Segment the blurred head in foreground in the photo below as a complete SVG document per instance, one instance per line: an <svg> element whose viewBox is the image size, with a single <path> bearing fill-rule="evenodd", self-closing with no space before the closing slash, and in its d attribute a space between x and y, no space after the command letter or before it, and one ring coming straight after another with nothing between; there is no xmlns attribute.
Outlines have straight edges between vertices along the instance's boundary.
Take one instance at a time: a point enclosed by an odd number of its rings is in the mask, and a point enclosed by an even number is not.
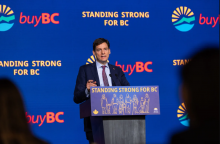
<svg viewBox="0 0 220 144"><path fill-rule="evenodd" d="M33 136L30 129L25 115L25 111L21 95L18 89L17 88L10 80L6 79L0 79L0 143L7 144L31 144L44 143L44 142L38 139Z"/></svg>
<svg viewBox="0 0 220 144"><path fill-rule="evenodd" d="M186 107L190 121L190 127L196 127L203 126L209 121L215 121L219 119L219 51L218 47L208 47L197 53L192 57L190 62L183 66L182 72L181 74L183 82L182 89L182 98L186 106Z"/></svg>
<svg viewBox="0 0 220 144"><path fill-rule="evenodd" d="M190 120L190 124L189 129L176 134L172 136L171 140L171 144L175 144L202 143L206 144L211 143L219 143L219 47L207 47L195 54L187 64L183 66L181 74L183 82L182 87L182 99L185 103L188 114Z"/></svg>

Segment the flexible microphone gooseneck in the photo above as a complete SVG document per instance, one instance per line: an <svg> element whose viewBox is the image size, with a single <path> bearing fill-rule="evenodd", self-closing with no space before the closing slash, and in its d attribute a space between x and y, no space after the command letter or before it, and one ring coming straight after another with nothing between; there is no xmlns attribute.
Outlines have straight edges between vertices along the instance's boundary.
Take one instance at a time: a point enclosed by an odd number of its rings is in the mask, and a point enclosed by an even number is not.
<svg viewBox="0 0 220 144"><path fill-rule="evenodd" d="M116 87L116 84L113 79L111 74L108 75L110 76L112 80Z"/></svg>
<svg viewBox="0 0 220 144"><path fill-rule="evenodd" d="M117 78L121 85L122 87L122 84L120 80L119 79L117 74L115 74L116 78Z"/></svg>

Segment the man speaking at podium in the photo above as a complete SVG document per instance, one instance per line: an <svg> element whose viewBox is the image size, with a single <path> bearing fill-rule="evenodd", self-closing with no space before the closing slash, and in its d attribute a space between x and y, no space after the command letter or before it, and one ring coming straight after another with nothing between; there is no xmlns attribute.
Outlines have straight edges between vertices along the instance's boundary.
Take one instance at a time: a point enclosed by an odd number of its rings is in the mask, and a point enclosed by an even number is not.
<svg viewBox="0 0 220 144"><path fill-rule="evenodd" d="M110 45L109 41L103 38L97 38L93 43L93 54L96 58L96 62L92 63L93 64L84 65L80 67L77 78L74 93L74 102L78 104L79 103L81 103L90 98L90 87L93 86L130 86L130 85L125 76L121 68L115 66L108 63L108 60L110 52ZM90 143L94 142L93 137L90 119L90 117L86 117L88 118L84 118L84 131L86 132L86 136Z"/></svg>

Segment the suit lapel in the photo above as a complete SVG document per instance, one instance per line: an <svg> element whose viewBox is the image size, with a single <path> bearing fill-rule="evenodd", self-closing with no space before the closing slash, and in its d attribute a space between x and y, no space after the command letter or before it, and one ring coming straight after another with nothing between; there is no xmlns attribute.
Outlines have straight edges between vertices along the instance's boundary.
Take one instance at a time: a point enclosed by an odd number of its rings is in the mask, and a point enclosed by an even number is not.
<svg viewBox="0 0 220 144"><path fill-rule="evenodd" d="M115 78L115 72L116 74L115 69L111 64L108 64L110 69L111 77L112 82L112 86L117 86L116 82L117 82Z"/></svg>
<svg viewBox="0 0 220 144"><path fill-rule="evenodd" d="M100 86L100 84L97 70L96 63L95 61L92 65L92 72L94 76L97 86Z"/></svg>

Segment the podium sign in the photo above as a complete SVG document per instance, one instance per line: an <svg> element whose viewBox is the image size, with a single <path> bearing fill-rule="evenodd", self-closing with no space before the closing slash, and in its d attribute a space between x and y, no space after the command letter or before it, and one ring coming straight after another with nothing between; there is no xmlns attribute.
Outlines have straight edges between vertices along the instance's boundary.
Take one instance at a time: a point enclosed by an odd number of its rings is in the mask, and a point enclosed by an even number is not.
<svg viewBox="0 0 220 144"><path fill-rule="evenodd" d="M115 86L109 87L91 87L90 93L91 105L91 115L94 116L111 116L130 115L159 115L160 113L159 96L159 86Z"/></svg>

